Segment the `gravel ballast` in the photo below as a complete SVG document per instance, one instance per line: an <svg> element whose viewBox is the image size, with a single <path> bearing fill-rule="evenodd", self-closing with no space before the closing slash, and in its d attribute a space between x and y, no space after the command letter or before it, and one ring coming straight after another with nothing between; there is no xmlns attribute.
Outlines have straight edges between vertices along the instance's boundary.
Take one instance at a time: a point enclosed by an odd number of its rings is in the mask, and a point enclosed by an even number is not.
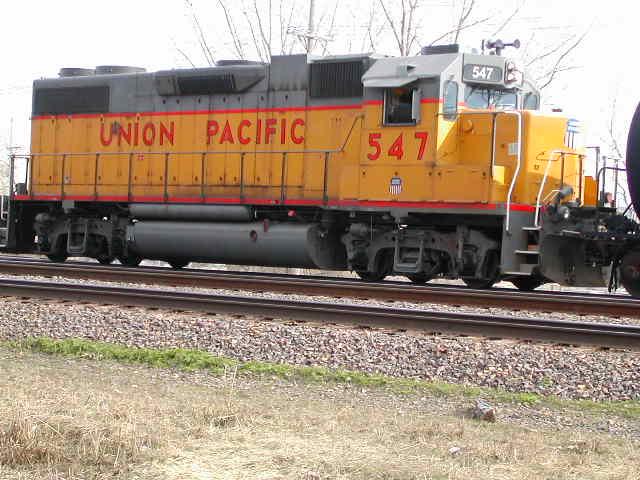
<svg viewBox="0 0 640 480"><path fill-rule="evenodd" d="M170 312L166 311L3 298L0 314L0 339L18 339L31 336L48 336L54 338L69 338L76 337L143 347L177 347L203 349L215 354L244 361L253 360L301 365L316 365L397 376L501 388L511 391L537 393L575 399L614 400L640 400L640 352L622 351L601 351L590 348L566 348L558 346L462 337L442 337L325 326L303 325L293 322L266 321L259 318Z"/></svg>

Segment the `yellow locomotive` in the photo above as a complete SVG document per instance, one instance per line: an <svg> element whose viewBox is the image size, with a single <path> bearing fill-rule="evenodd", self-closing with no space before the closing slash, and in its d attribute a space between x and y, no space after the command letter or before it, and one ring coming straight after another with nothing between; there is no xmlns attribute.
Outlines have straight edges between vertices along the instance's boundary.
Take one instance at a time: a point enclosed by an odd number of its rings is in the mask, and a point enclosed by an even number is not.
<svg viewBox="0 0 640 480"><path fill-rule="evenodd" d="M117 258L125 265L137 265L143 258L165 260L178 269L192 261L356 271L363 279L378 280L395 273L423 283L434 277L461 278L472 287L487 287L504 278L524 290L548 281L579 285L606 285L620 245L603 244L596 263L583 256L592 247L578 247L569 261L565 249L583 240L568 237L561 225L574 219L573 211L596 211L596 181L584 174L584 151L574 149L567 117L539 112L540 94L519 63L501 55L502 43L489 55L462 52L457 45L425 47L419 56L398 58L357 55L314 58L304 55L274 56L270 64L228 60L210 68L148 72L127 66L61 70L60 78L34 81L31 151L24 182L13 182L7 249L42 253L59 262L70 256L90 256L106 264Z"/></svg>

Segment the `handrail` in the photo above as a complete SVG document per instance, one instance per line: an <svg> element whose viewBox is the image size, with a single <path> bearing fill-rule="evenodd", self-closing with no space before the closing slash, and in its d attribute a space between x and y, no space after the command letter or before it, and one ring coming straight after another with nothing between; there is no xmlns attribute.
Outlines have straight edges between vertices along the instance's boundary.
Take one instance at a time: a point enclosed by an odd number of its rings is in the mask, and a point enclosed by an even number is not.
<svg viewBox="0 0 640 480"><path fill-rule="evenodd" d="M511 114L517 116L518 122L518 135L517 133L518 142L517 160L516 166L508 192L506 208L505 232L510 235L510 215L512 195L521 169L522 157L522 135L523 119L522 112L518 111L505 111L504 114Z"/></svg>
<svg viewBox="0 0 640 480"><path fill-rule="evenodd" d="M283 155L281 178L281 197L283 201L285 196L286 164L286 159L288 155L322 154L324 159L324 169L323 202L328 202L328 178L329 156L334 153L340 153L345 150L358 121L364 118L363 114L355 115L345 138L339 147L334 149L281 150L239 150L235 151L221 150L186 151L179 152L163 151L131 151L103 152L67 152L47 153L11 154L11 161L14 162L16 158L27 159L29 167L35 157L62 157L62 167L60 191L60 198L63 199L65 195L64 189L66 160L70 157L87 156L95 156L94 189L94 197L98 198L98 168L100 156L128 156L128 169L127 198L132 198L132 160L134 155L164 155L165 165L163 178L165 202L168 197L168 186L169 160L170 156L189 155L201 155L201 196L204 202L205 196L205 170L207 155L240 155L241 166L240 179L240 195L243 199L244 191L244 158L246 154L261 155ZM29 174L28 191L32 190L32 178Z"/></svg>
<svg viewBox="0 0 640 480"><path fill-rule="evenodd" d="M570 155L578 156L582 159L584 155L569 150L558 149L550 151L543 178L540 185L536 200L536 207L534 221L534 226L539 227L540 210L542 206L541 198L545 187L552 161L554 161L554 155L560 155L564 166L565 156ZM562 175L561 183L564 183L564 178ZM582 170L578 173L582 178ZM544 199L548 198L548 194Z"/></svg>
<svg viewBox="0 0 640 480"><path fill-rule="evenodd" d="M244 198L245 193L244 170L244 160L246 154L259 155L282 155L280 194L278 199L274 198L275 202L284 202L286 194L286 179L287 165L286 158L290 155L302 155L309 154L322 155L324 166L323 202L328 202L328 178L329 158L331 154L342 151L345 147L351 132L350 131L345 142L339 149L323 150L310 149L306 150L276 150L254 151L210 151L148 152L142 151L108 152L69 152L22 154L11 155L13 163L17 159L26 159L30 165L35 157L47 157L62 158L59 191L60 201L67 197L65 172L69 158L82 156L94 157L94 175L93 194L94 198L98 199L98 167L102 156L126 156L128 160L127 175L127 200L131 201L134 189L133 174L133 158L137 155L152 155L164 158L164 167L162 175L162 196L166 202L169 197L169 172L172 158L187 155L200 155L202 163L201 167L200 190L199 194L202 201L206 201L205 190L207 186L216 186L215 184L209 185L205 182L206 163L209 155L239 155L241 164L240 183L240 198ZM32 181L30 177L28 188L29 195L33 197L32 186Z"/></svg>

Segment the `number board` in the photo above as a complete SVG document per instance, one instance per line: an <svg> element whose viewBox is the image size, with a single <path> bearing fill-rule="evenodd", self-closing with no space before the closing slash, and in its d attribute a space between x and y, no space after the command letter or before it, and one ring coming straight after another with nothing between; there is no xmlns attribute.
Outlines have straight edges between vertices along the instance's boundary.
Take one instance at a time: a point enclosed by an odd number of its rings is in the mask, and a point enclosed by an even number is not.
<svg viewBox="0 0 640 480"><path fill-rule="evenodd" d="M503 79L503 71L501 67L496 66L473 64L465 64L463 70L463 80L470 82L495 83L502 83Z"/></svg>

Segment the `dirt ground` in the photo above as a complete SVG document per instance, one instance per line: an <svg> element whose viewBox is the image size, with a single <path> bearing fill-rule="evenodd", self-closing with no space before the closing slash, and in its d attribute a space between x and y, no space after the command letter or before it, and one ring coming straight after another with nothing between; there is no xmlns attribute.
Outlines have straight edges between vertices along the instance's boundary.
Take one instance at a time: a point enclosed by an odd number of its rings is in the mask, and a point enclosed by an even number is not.
<svg viewBox="0 0 640 480"><path fill-rule="evenodd" d="M640 479L639 437L600 431L603 424L630 426L619 431L637 431L639 419L605 418L587 412L542 410L521 406L499 406L496 424L469 419L465 409L473 402L467 398L399 394L384 390L331 384L303 384L270 378L240 378L231 370L223 376L124 365L108 362L47 356L0 348L0 479L84 479L88 478L149 479L467 479Z"/></svg>

